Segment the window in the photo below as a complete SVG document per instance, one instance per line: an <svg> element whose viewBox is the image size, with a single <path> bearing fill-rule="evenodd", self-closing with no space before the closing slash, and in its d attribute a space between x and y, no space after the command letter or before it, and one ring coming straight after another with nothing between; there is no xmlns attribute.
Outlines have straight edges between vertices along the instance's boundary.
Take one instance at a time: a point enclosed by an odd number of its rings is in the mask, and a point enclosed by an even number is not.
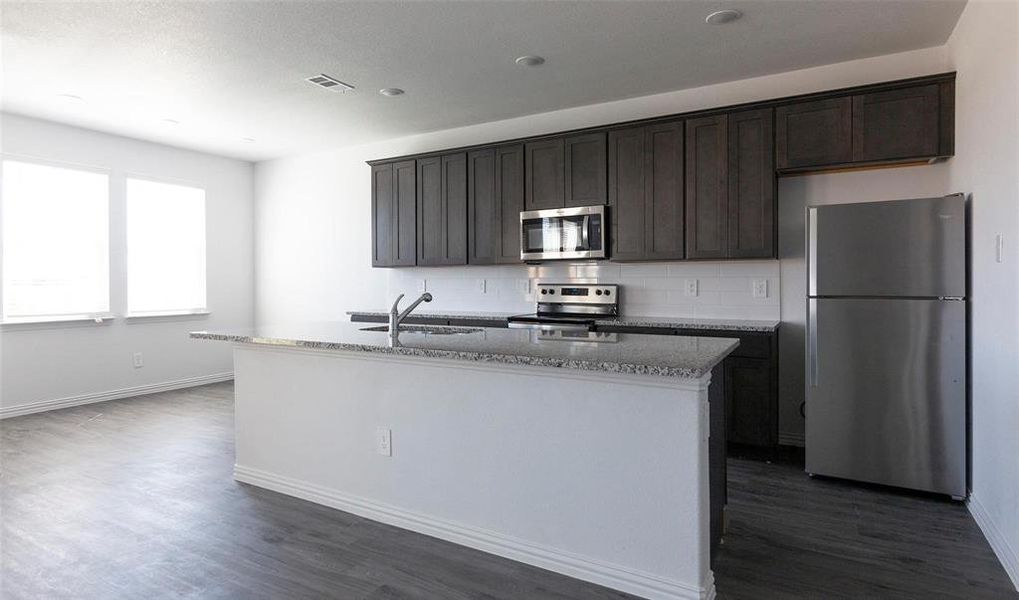
<svg viewBox="0 0 1019 600"><path fill-rule="evenodd" d="M109 313L109 177L101 173L5 159L2 164L2 186L0 190L0 218L2 222L2 269L3 321L8 322L57 320L82 317L95 317Z"/></svg>
<svg viewBox="0 0 1019 600"><path fill-rule="evenodd" d="M205 191L201 189L146 180L129 178L127 182L127 246L128 316L193 313L206 311L206 260Z"/></svg>

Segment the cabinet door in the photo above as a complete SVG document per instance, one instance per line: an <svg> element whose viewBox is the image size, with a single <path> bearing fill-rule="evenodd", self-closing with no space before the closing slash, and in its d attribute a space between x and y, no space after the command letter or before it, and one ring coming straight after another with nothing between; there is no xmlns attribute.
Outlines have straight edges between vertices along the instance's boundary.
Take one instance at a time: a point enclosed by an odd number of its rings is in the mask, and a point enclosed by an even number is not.
<svg viewBox="0 0 1019 600"><path fill-rule="evenodd" d="M565 207L598 205L604 205L607 199L606 174L607 167L606 150L606 134L602 132L567 137L564 142L565 148Z"/></svg>
<svg viewBox="0 0 1019 600"><path fill-rule="evenodd" d="M407 266L415 264L416 251L415 200L415 170L414 161L402 162L372 166L372 266L379 267Z"/></svg>
<svg viewBox="0 0 1019 600"><path fill-rule="evenodd" d="M496 262L503 264L520 263L521 241L520 213L524 210L524 145L501 146L495 150L495 191L499 213L497 233L498 239L496 251Z"/></svg>
<svg viewBox="0 0 1019 600"><path fill-rule="evenodd" d="M564 171L564 138L553 139L527 143L525 146L526 162L525 196L526 210L533 210L553 208L561 208L565 206Z"/></svg>
<svg viewBox="0 0 1019 600"><path fill-rule="evenodd" d="M940 88L937 84L925 86L853 96L853 160L858 161L874 161L891 159L933 157L939 155L939 102Z"/></svg>
<svg viewBox="0 0 1019 600"><path fill-rule="evenodd" d="M773 145L773 114L771 109L737 112L729 116L728 256L734 258L771 258L775 256L775 210L776 184Z"/></svg>
<svg viewBox="0 0 1019 600"><path fill-rule="evenodd" d="M394 202L395 208L394 243L392 266L412 266L416 264L417 235L416 216L416 167L414 159L395 163L394 168Z"/></svg>
<svg viewBox="0 0 1019 600"><path fill-rule="evenodd" d="M468 264L500 264L520 262L520 239L519 214L523 209L523 168L524 156L522 144L502 147L482 149L468 154Z"/></svg>
<svg viewBox="0 0 1019 600"><path fill-rule="evenodd" d="M731 357L725 360L727 438L729 442L765 447L771 447L777 444L777 397L772 393L771 364L769 360Z"/></svg>
<svg viewBox="0 0 1019 600"><path fill-rule="evenodd" d="M392 266L394 246L394 232L396 221L396 212L394 192L394 165L390 163L371 166L372 183L372 267L379 267Z"/></svg>
<svg viewBox="0 0 1019 600"><path fill-rule="evenodd" d="M463 152L437 157L424 158L417 161L417 243L418 250L417 265L447 265L466 264L467 206L466 156Z"/></svg>
<svg viewBox="0 0 1019 600"><path fill-rule="evenodd" d="M678 260L684 258L684 122L655 124L647 128L646 141L646 218L645 249L647 258L657 260Z"/></svg>
<svg viewBox="0 0 1019 600"><path fill-rule="evenodd" d="M444 260L443 264L460 265L467 265L467 164L466 153L461 152L442 156L442 163L444 220L443 218Z"/></svg>
<svg viewBox="0 0 1019 600"><path fill-rule="evenodd" d="M611 250L610 255L613 260L641 260L646 258L645 242L647 213L645 203L646 191L645 174L646 162L645 126L610 131L608 135L608 192L608 198L611 211L609 217L611 236Z"/></svg>
<svg viewBox="0 0 1019 600"><path fill-rule="evenodd" d="M500 209L496 196L496 166L495 149L489 148L468 153L468 264L495 264L500 238Z"/></svg>
<svg viewBox="0 0 1019 600"><path fill-rule="evenodd" d="M852 97L843 97L802 103L778 107L775 112L777 165L779 169L791 169L844 164L852 161Z"/></svg>
<svg viewBox="0 0 1019 600"><path fill-rule="evenodd" d="M727 115L721 115L690 120L686 123L686 258L721 258L727 254L728 169L727 134Z"/></svg>

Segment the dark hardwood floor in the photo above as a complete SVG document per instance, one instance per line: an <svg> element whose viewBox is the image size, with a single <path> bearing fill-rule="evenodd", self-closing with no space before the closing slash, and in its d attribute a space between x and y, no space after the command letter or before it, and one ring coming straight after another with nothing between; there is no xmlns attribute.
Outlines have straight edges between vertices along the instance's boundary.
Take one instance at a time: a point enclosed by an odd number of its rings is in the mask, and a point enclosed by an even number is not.
<svg viewBox="0 0 1019 600"><path fill-rule="evenodd" d="M9 419L0 422L0 590L2 599L321 598L380 600L404 598L449 599L620 599L632 596L233 481L232 385L220 384ZM730 531L715 569L720 598L728 600L806 598L1016 598L1005 575L962 505L848 486L838 482L809 480L795 467L740 460L730 465Z"/></svg>

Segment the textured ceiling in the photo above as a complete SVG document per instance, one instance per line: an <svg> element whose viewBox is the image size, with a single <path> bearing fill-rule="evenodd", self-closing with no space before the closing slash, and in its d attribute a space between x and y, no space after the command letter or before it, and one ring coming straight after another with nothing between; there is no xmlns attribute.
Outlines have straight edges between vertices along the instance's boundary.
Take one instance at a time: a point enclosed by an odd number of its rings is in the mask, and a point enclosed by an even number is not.
<svg viewBox="0 0 1019 600"><path fill-rule="evenodd" d="M940 45L950 36L965 0L761 0L722 2L701 0L665 2L144 2L2 2L3 108L8 111L230 156L256 160L768 74L877 55ZM325 72L358 88L342 95L313 87L302 79ZM702 19L713 10L732 7L742 10L745 18L723 27L706 25ZM536 68L518 67L512 60L523 53L544 55L548 63ZM387 99L376 92L382 87L403 87L406 95ZM72 104L58 94L80 95L86 102Z"/></svg>

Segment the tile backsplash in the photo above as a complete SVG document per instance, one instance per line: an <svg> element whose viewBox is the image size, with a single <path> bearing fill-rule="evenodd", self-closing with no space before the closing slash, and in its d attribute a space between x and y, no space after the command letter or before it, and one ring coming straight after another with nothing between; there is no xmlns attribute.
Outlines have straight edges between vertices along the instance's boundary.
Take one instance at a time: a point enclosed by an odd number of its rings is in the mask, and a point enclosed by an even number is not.
<svg viewBox="0 0 1019 600"><path fill-rule="evenodd" d="M780 315L780 273L778 260L758 261L686 262L622 264L607 262L569 262L528 265L443 267L422 267L390 270L388 277L388 297L392 298L401 293L414 298L423 291L430 291L435 297L428 309L526 312L533 311L535 283L555 283L568 281L616 283L621 286L621 311L626 316L647 316L758 319L778 320ZM755 281L759 294L755 296Z"/></svg>

